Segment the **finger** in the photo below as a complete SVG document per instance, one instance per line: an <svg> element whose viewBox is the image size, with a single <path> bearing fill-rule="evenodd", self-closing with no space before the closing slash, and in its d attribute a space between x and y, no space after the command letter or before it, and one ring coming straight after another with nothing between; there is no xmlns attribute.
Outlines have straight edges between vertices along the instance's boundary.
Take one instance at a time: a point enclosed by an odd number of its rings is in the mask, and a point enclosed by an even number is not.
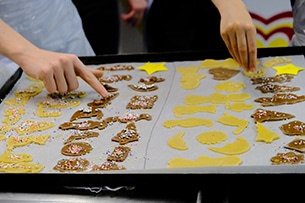
<svg viewBox="0 0 305 203"><path fill-rule="evenodd" d="M241 65L241 63L237 54L235 53L237 52L235 36L234 33L232 36L232 34L230 35L223 35L223 39L226 45L229 52L234 59L235 61L236 59L237 63Z"/></svg>
<svg viewBox="0 0 305 203"><path fill-rule="evenodd" d="M79 86L78 80L72 63L70 63L66 65L68 67L64 69L64 75L66 80L67 86L68 84L67 91L71 91L76 90Z"/></svg>
<svg viewBox="0 0 305 203"><path fill-rule="evenodd" d="M99 78L103 76L104 74L105 73L101 70L93 69L88 67L88 71L89 70L94 74L96 78Z"/></svg>
<svg viewBox="0 0 305 203"><path fill-rule="evenodd" d="M237 33L237 42L238 52L237 54L240 60L241 64L244 69L248 71L249 69L249 65L248 50L248 46L246 34L242 31L241 31Z"/></svg>
<svg viewBox="0 0 305 203"><path fill-rule="evenodd" d="M255 71L257 66L257 54L256 37L256 33L254 32L247 32L247 38L249 58L249 71Z"/></svg>
<svg viewBox="0 0 305 203"><path fill-rule="evenodd" d="M68 84L67 84L65 76L63 70L60 68L56 68L58 69L54 70L54 78L56 86L57 91L61 94L63 94L67 92L68 90Z"/></svg>
<svg viewBox="0 0 305 203"><path fill-rule="evenodd" d="M43 81L45 87L48 92L53 93L57 91L57 87L53 74L50 74L50 76L44 77L42 81Z"/></svg>

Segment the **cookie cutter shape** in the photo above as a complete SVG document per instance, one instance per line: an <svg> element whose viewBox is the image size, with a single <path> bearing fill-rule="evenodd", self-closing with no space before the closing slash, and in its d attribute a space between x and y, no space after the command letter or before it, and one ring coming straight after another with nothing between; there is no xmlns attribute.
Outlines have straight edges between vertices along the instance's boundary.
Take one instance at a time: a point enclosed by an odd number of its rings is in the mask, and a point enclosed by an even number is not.
<svg viewBox="0 0 305 203"><path fill-rule="evenodd" d="M93 148L92 147L89 143L85 142L74 142L76 143L71 143L67 144L62 147L61 152L63 155L70 156L81 156L91 152Z"/></svg>
<svg viewBox="0 0 305 203"><path fill-rule="evenodd" d="M297 151L303 153L305 153L305 140L303 139L298 138L296 139L295 139L287 144L288 145L283 146L287 149L289 149Z"/></svg>
<svg viewBox="0 0 305 203"><path fill-rule="evenodd" d="M103 113L100 109L96 108L93 108L89 106L90 107L84 108L82 108L78 110L71 116L70 121L72 121L82 118L87 118L96 117L99 121L103 116L104 114Z"/></svg>
<svg viewBox="0 0 305 203"><path fill-rule="evenodd" d="M117 142L122 145L126 144L130 142L138 141L139 138L138 137L139 135L136 128L135 123L129 123L126 127L125 129L121 130L121 132L120 132L112 138L112 142L113 141Z"/></svg>
<svg viewBox="0 0 305 203"><path fill-rule="evenodd" d="M261 123L265 121L277 121L289 119L296 117L292 114L287 113L283 112L275 111L259 108L258 109L257 108L253 114L251 114L251 118L253 118L255 122L261 122Z"/></svg>
<svg viewBox="0 0 305 203"><path fill-rule="evenodd" d="M126 159L129 154L131 150L130 147L126 146L119 145L121 146L116 146L112 152L107 158L107 161L111 161L122 162Z"/></svg>

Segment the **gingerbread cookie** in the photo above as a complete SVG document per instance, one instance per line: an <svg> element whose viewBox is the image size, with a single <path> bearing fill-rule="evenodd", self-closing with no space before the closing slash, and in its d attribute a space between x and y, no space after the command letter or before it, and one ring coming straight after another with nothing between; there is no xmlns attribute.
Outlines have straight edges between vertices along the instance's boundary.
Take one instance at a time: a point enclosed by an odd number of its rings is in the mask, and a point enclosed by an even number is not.
<svg viewBox="0 0 305 203"><path fill-rule="evenodd" d="M79 98L83 98L88 94L84 91L71 91L64 94L61 94L57 92L52 93L48 93L47 96L47 98L60 99L72 99Z"/></svg>
<svg viewBox="0 0 305 203"><path fill-rule="evenodd" d="M103 121L99 122L100 121L85 120L87 121L77 122L66 122L59 125L59 129L66 130L72 129L79 130L89 130L97 128L100 130L105 129L108 125L107 126L107 122Z"/></svg>
<svg viewBox="0 0 305 203"><path fill-rule="evenodd" d="M107 161L111 161L122 162L126 159L129 154L131 150L129 147L120 145L120 146L115 147L111 154L107 157Z"/></svg>
<svg viewBox="0 0 305 203"><path fill-rule="evenodd" d="M270 77L251 78L252 84L260 84L275 83L279 83L290 82L294 77L293 75L287 74L280 74L282 75L278 75Z"/></svg>
<svg viewBox="0 0 305 203"><path fill-rule="evenodd" d="M158 88L159 87L154 84L148 84L148 85L144 83L139 83L135 85L129 85L127 86L136 91L143 92L147 92L154 91L158 89Z"/></svg>
<svg viewBox="0 0 305 203"><path fill-rule="evenodd" d="M240 72L240 70L236 69L232 69L220 67L216 68L212 68L211 70L210 68L208 72L213 75L213 79L216 80L226 80L231 78Z"/></svg>
<svg viewBox="0 0 305 203"><path fill-rule="evenodd" d="M288 152L286 153L276 153L278 154L270 159L270 160L272 163L273 164L279 165L282 164L298 164L304 161L304 155L302 154L297 154L293 152Z"/></svg>
<svg viewBox="0 0 305 203"><path fill-rule="evenodd" d="M98 70L109 71L113 71L126 70L131 71L129 70L134 70L134 67L131 65L116 65L112 66L101 66L97 68Z"/></svg>
<svg viewBox="0 0 305 203"><path fill-rule="evenodd" d="M119 94L120 93L112 93L114 94L110 94L110 96L106 98L102 98L98 100L93 100L93 101L88 103L87 105L93 108L104 108L108 105L111 104L111 100L115 99Z"/></svg>
<svg viewBox="0 0 305 203"><path fill-rule="evenodd" d="M144 77L140 78L141 79L137 82L139 83L143 83L147 85L156 83L165 81L165 79L160 77L153 76L149 76L145 78Z"/></svg>
<svg viewBox="0 0 305 203"><path fill-rule="evenodd" d="M104 76L100 78L99 79L100 82L103 83L112 83L124 80L128 81L132 79L132 76L130 75L112 75L108 76Z"/></svg>
<svg viewBox="0 0 305 203"><path fill-rule="evenodd" d="M133 121L138 121L143 119L148 121L152 119L151 115L147 114L128 113L126 113L120 116L118 116L112 117L112 121L115 122L115 121L123 123L127 123Z"/></svg>
<svg viewBox="0 0 305 203"><path fill-rule="evenodd" d="M265 121L277 121L289 119L294 118L295 116L291 114L277 111L268 110L260 108L258 108L252 115L251 113L251 118L253 118L255 122L259 122L261 123Z"/></svg>
<svg viewBox="0 0 305 203"><path fill-rule="evenodd" d="M70 119L70 121L72 121L82 118L87 118L96 117L99 121L103 116L104 114L103 113L100 109L94 108L93 108L89 106L90 107L84 108L82 108L78 110L74 113Z"/></svg>
<svg viewBox="0 0 305 203"><path fill-rule="evenodd" d="M102 83L102 84L107 91L110 92L114 92L118 91L118 88L113 87L106 83Z"/></svg>
<svg viewBox="0 0 305 203"><path fill-rule="evenodd" d="M256 102L261 103L261 105L265 107L268 106L276 106L280 105L293 104L305 101L305 95L298 96L298 95L290 93L284 94L286 93L282 93L280 94L275 94L274 96L270 97L261 97L254 100Z"/></svg>
<svg viewBox="0 0 305 203"><path fill-rule="evenodd" d="M292 92L300 90L300 88L298 87L293 87L284 85L268 84L263 84L265 85L258 86L254 89L260 90L263 93L275 93L288 92Z"/></svg>
<svg viewBox="0 0 305 203"><path fill-rule="evenodd" d="M78 157L66 159L62 159L58 161L56 165L53 168L53 169L61 172L81 172L87 170L88 165L89 167L89 162L87 159Z"/></svg>
<svg viewBox="0 0 305 203"><path fill-rule="evenodd" d="M127 104L126 109L151 109L154 105L154 104L158 98L158 96L157 95L151 96L140 95L136 95L131 98L129 103Z"/></svg>
<svg viewBox="0 0 305 203"><path fill-rule="evenodd" d="M74 130L73 132L72 130L70 137L63 143L65 144L69 143L75 140L85 139L94 137L98 137L100 133L89 130L79 131L81 130Z"/></svg>
<svg viewBox="0 0 305 203"><path fill-rule="evenodd" d="M127 169L123 166L119 166L116 162L112 161L107 161L103 163L100 166L96 165L95 164L92 168L92 171L103 171L118 170L123 170Z"/></svg>
<svg viewBox="0 0 305 203"><path fill-rule="evenodd" d="M288 123L284 124L280 126L280 129L284 134L292 136L299 135L305 135L305 123L298 120L294 120L296 121L292 121Z"/></svg>
<svg viewBox="0 0 305 203"><path fill-rule="evenodd" d="M303 139L298 138L290 142L287 145L283 146L288 149L294 150L302 153L305 153L305 140Z"/></svg>
<svg viewBox="0 0 305 203"><path fill-rule="evenodd" d="M84 155L91 152L93 148L92 147L89 143L85 142L74 142L76 143L71 143L64 145L62 149L61 148L61 152L63 155L70 156L79 156Z"/></svg>
<svg viewBox="0 0 305 203"><path fill-rule="evenodd" d="M111 139L113 140L111 141L119 142L119 144L123 145L128 143L131 142L138 141L138 137L139 135L136 128L135 123L131 123L127 125L125 129L124 129Z"/></svg>

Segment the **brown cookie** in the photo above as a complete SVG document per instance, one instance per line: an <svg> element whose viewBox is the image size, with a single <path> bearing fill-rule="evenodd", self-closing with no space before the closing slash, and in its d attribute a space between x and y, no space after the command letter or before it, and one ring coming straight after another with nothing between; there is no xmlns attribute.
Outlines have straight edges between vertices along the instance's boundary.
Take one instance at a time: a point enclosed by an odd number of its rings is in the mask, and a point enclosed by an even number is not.
<svg viewBox="0 0 305 203"><path fill-rule="evenodd" d="M71 143L67 144L62 147L61 152L63 155L70 156L81 156L91 152L93 148L92 147L89 143L85 142L74 142L76 143Z"/></svg>
<svg viewBox="0 0 305 203"><path fill-rule="evenodd" d="M157 95L151 96L140 95L136 95L131 98L129 103L127 104L126 109L151 109L154 105L154 104L158 98L158 96Z"/></svg>
<svg viewBox="0 0 305 203"><path fill-rule="evenodd" d="M111 104L111 100L115 99L119 94L120 93L115 93L111 94L109 97L105 98L102 98L98 100L93 100L93 101L88 103L87 105L91 107L98 108L104 108L108 105Z"/></svg>
<svg viewBox="0 0 305 203"><path fill-rule="evenodd" d="M138 83L151 84L165 81L165 79L160 77L153 76L149 76L145 78L144 77L139 79Z"/></svg>
<svg viewBox="0 0 305 203"><path fill-rule="evenodd" d="M294 150L302 153L305 153L305 140L303 139L298 138L290 142L287 145L283 146L288 149Z"/></svg>
<svg viewBox="0 0 305 203"><path fill-rule="evenodd" d="M148 121L152 119L151 115L147 114L128 113L125 114L120 116L112 117L114 123L116 120L117 122L126 123L133 121L138 121L143 119Z"/></svg>
<svg viewBox="0 0 305 203"><path fill-rule="evenodd" d="M284 134L292 136L301 135L305 135L305 123L298 120L295 120L288 123L284 124L283 123L280 127L280 129Z"/></svg>
<svg viewBox="0 0 305 203"><path fill-rule="evenodd" d="M107 161L111 161L122 162L126 159L129 154L131 150L129 147L120 145L120 146L115 147L111 154L107 157Z"/></svg>
<svg viewBox="0 0 305 203"><path fill-rule="evenodd" d="M78 110L71 116L70 121L72 121L82 118L87 118L96 117L99 121L103 116L104 115L103 112L99 109L98 109L95 107L93 108L89 106L90 107L84 108L80 108L82 109Z"/></svg>
<svg viewBox="0 0 305 203"><path fill-rule="evenodd" d="M264 109L260 108L258 108L252 115L251 113L251 118L253 118L255 122L259 122L261 123L265 121L276 121L290 119L295 117L294 115L282 112L269 110Z"/></svg>
<svg viewBox="0 0 305 203"><path fill-rule="evenodd" d="M52 168L55 170L62 172L69 172L73 171L80 172L86 170L89 165L89 161L87 159L78 157L66 159L62 159L57 162L57 164Z"/></svg>
<svg viewBox="0 0 305 203"><path fill-rule="evenodd" d="M213 75L213 79L218 80L226 80L231 78L240 72L240 70L236 69L232 69L219 67L218 68L214 68L210 69L209 70L208 72Z"/></svg>
<svg viewBox="0 0 305 203"><path fill-rule="evenodd" d="M127 169L123 166L119 166L116 162L112 161L107 161L103 163L100 166L96 165L95 164L92 168L92 171L102 171L117 170L123 170Z"/></svg>
<svg viewBox="0 0 305 203"><path fill-rule="evenodd" d="M274 164L278 164L276 165L285 164L296 164L300 163L304 161L304 155L302 154L297 154L293 152L289 152L285 153L276 153L278 154L270 159L273 165Z"/></svg>
<svg viewBox="0 0 305 203"><path fill-rule="evenodd" d="M74 130L76 131L72 131L72 133L70 137L65 141L65 144L69 143L75 140L85 139L94 137L98 137L99 135L99 133L97 132L86 130L82 131Z"/></svg>
<svg viewBox="0 0 305 203"><path fill-rule="evenodd" d="M305 101L305 95L298 96L298 95L290 93L284 94L286 93L282 93L280 94L275 94L274 96L270 97L261 97L254 100L256 102L261 103L261 105L265 107L266 106L276 106L280 105L293 104Z"/></svg>
<svg viewBox="0 0 305 203"><path fill-rule="evenodd" d="M284 85L268 84L263 84L265 85L258 86L254 89L260 90L263 93L274 93L287 92L291 92L300 90L300 88L298 87L293 87Z"/></svg>
<svg viewBox="0 0 305 203"><path fill-rule="evenodd" d="M128 143L131 142L138 141L138 137L139 135L136 128L135 123L131 123L127 125L125 129L124 129L112 138L112 141L119 142L119 144L123 145Z"/></svg>
<svg viewBox="0 0 305 203"><path fill-rule="evenodd" d="M97 128L101 130L106 128L107 126L107 122L103 121L99 122L100 121L85 120L87 121L77 122L66 122L59 125L59 129L66 130L72 129L79 130L89 130Z"/></svg>
<svg viewBox="0 0 305 203"><path fill-rule="evenodd" d="M105 83L112 83L124 80L128 81L132 79L132 76L130 75L112 75L108 76L104 76L100 78L99 79L100 82Z"/></svg>
<svg viewBox="0 0 305 203"><path fill-rule="evenodd" d="M97 68L98 70L109 71L114 71L125 70L129 70L127 71L131 70L134 70L134 67L131 65L115 65L113 66L101 66Z"/></svg>
<svg viewBox="0 0 305 203"><path fill-rule="evenodd" d="M290 82L294 77L293 75L287 74L280 74L282 75L278 75L270 77L251 78L252 84L260 84L275 83L279 83Z"/></svg>
<svg viewBox="0 0 305 203"><path fill-rule="evenodd" d="M61 94L57 92L47 94L47 98L60 99L70 99L79 98L83 98L88 94L84 91L71 91L64 94Z"/></svg>
<svg viewBox="0 0 305 203"><path fill-rule="evenodd" d="M159 87L154 84L147 84L143 83L139 83L135 85L129 85L127 86L136 91L143 92L147 92L154 91L158 89L158 88Z"/></svg>

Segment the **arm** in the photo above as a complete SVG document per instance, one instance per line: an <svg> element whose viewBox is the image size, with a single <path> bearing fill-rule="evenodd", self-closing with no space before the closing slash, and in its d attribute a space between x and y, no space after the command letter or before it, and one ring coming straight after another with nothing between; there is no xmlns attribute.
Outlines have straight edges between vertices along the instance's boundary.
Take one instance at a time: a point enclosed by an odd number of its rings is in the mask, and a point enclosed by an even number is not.
<svg viewBox="0 0 305 203"><path fill-rule="evenodd" d="M219 11L221 16L221 22L220 29L222 38L227 46L228 50L232 56L245 70L250 71L255 71L257 63L257 58L256 35L256 28L248 11L245 5L242 0L212 0L212 1Z"/></svg>
<svg viewBox="0 0 305 203"><path fill-rule="evenodd" d="M126 13L121 14L121 18L125 24L129 24L134 27L139 25L142 21L146 10L148 5L146 1L147 0L128 0L129 11Z"/></svg>
<svg viewBox="0 0 305 203"><path fill-rule="evenodd" d="M72 54L58 53L40 49L32 44L0 19L0 54L10 59L20 66L26 74L36 79L43 81L46 89L50 92L58 91L60 93L65 93L77 89L79 85L76 76L80 76L85 81L103 97L108 97L108 92L98 80L97 77L101 77L104 73L102 71L91 69L87 67L79 60L77 56Z"/></svg>

